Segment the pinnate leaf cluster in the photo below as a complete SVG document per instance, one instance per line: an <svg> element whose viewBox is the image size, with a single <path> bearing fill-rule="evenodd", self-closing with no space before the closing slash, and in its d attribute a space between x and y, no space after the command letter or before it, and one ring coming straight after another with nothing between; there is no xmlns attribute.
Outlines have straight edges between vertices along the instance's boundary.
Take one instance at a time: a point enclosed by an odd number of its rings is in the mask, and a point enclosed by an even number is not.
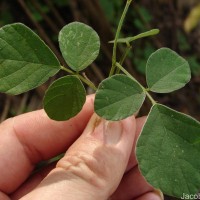
<svg viewBox="0 0 200 200"><path fill-rule="evenodd" d="M171 196L181 197L183 193L194 194L198 192L200 188L200 162L198 158L200 154L200 123L191 117L156 102L151 96L149 92L160 93L169 93L184 87L189 81L191 77L190 68L187 61L175 52L168 48L161 48L153 53L149 58L146 65L146 76L147 88L143 86L122 67L122 63L117 63L119 73L108 77L99 84L96 92L94 105L95 111L99 116L108 120L116 121L124 119L139 111L145 99L148 98L152 103L152 107L148 115L140 136L137 143L136 152L139 169L147 181L156 188ZM100 46L100 40L98 35L92 28L85 24L78 22L74 22L67 25L60 31L58 39L61 52L68 66L67 68L61 65L56 57L47 45L31 30L26 26L20 23L11 24L5 26L0 29L0 92L13 95L17 95L33 89L41 85L62 69L63 69L71 74L58 79L51 84L45 94L43 102L44 108L47 114L51 119L61 121L70 119L80 112L86 100L86 92L81 80L85 80L86 83L92 83L79 73L89 66L98 57ZM152 30L132 37L122 38L115 42L129 45L137 39L157 34L160 30L154 29Z"/></svg>

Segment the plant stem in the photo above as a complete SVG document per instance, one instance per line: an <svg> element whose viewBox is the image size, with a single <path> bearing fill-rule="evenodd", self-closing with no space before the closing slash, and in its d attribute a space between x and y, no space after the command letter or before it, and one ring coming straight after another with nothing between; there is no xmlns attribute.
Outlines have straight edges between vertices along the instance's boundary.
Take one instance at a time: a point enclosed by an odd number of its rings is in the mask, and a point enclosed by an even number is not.
<svg viewBox="0 0 200 200"><path fill-rule="evenodd" d="M132 48L133 47L129 44L131 43L127 43L127 45L125 51L120 60L119 64L122 65L123 65L124 61L126 58L129 52ZM119 66L116 70L116 74L119 74L120 73L120 69Z"/></svg>
<svg viewBox="0 0 200 200"><path fill-rule="evenodd" d="M123 12L120 20L119 23L115 37L114 42L113 51L112 62L112 66L110 71L109 76L112 76L114 74L116 65L116 55L117 45L117 41L119 37L120 32L125 18L127 12L130 5L132 1L133 0L127 0L126 5Z"/></svg>
<svg viewBox="0 0 200 200"><path fill-rule="evenodd" d="M120 63L116 62L116 66L125 74L136 82L143 88L146 89L131 75ZM146 90L145 89L145 91L146 91Z"/></svg>
<svg viewBox="0 0 200 200"><path fill-rule="evenodd" d="M146 89L145 91L147 96L150 101L151 101L152 105L155 105L156 103L156 102L152 97Z"/></svg>
<svg viewBox="0 0 200 200"><path fill-rule="evenodd" d="M127 56L129 52L132 48L133 47L129 44L131 43L127 43L127 45L124 53L119 63L122 65Z"/></svg>
<svg viewBox="0 0 200 200"><path fill-rule="evenodd" d="M75 74L73 71L63 66L60 66L62 70L63 70L71 74Z"/></svg>
<svg viewBox="0 0 200 200"><path fill-rule="evenodd" d="M81 80L94 90L96 91L97 89L95 85L88 79L85 78L79 74L76 74L80 79Z"/></svg>
<svg viewBox="0 0 200 200"><path fill-rule="evenodd" d="M123 72L125 73L123 74L125 74L136 82L137 82L146 94L149 100L150 100L153 106L154 104L155 106L156 102L153 98L149 93L147 89L146 89L132 76L120 63L116 62L116 66Z"/></svg>
<svg viewBox="0 0 200 200"><path fill-rule="evenodd" d="M95 85L87 78L87 79L78 73L76 73L69 69L64 67L65 66L61 66L61 69L69 73L70 74L78 76L81 81L82 81L94 90L96 91L97 89Z"/></svg>

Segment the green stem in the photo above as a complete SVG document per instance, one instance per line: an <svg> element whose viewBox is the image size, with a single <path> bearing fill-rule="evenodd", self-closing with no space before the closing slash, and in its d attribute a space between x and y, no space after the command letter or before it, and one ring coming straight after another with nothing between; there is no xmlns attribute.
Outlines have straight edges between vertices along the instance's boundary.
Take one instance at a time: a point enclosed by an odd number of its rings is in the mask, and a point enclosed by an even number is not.
<svg viewBox="0 0 200 200"><path fill-rule="evenodd" d="M152 97L146 89L145 92L149 100L150 100L153 106L154 104L155 106L156 102Z"/></svg>
<svg viewBox="0 0 200 200"><path fill-rule="evenodd" d="M76 75L81 79L79 80L81 80L94 90L96 91L97 89L95 85L88 79L85 78L79 74Z"/></svg>
<svg viewBox="0 0 200 200"><path fill-rule="evenodd" d="M75 74L73 71L63 66L60 66L62 70L63 70L69 73L70 74Z"/></svg>
<svg viewBox="0 0 200 200"><path fill-rule="evenodd" d="M74 72L73 71L69 69L64 67L65 66L61 66L61 69L69 73L70 74L78 76L81 81L82 81L94 90L96 91L97 89L95 85L87 78L87 79L78 73Z"/></svg>
<svg viewBox="0 0 200 200"><path fill-rule="evenodd" d="M149 100L150 100L153 106L154 104L155 106L156 102L150 94L149 95L148 89L146 89L132 76L120 63L116 62L116 66L123 72L125 73L123 74L125 74L136 82L137 82L146 94Z"/></svg>
<svg viewBox="0 0 200 200"><path fill-rule="evenodd" d="M133 0L127 0L126 5L122 14L117 30L114 41L113 51L112 62L112 66L110 71L109 76L112 76L114 74L116 65L116 55L117 45L117 41L119 37L120 32L125 18L127 12L130 5L132 1Z"/></svg>
<svg viewBox="0 0 200 200"><path fill-rule="evenodd" d="M143 88L146 89L131 75L120 63L116 62L116 66L125 74L136 82ZM146 90L145 89L145 91L146 91Z"/></svg>
<svg viewBox="0 0 200 200"><path fill-rule="evenodd" d="M127 45L125 51L120 60L119 64L122 65L123 65L124 61L126 58L128 54L132 48L133 47L129 44L131 43L127 43ZM116 74L119 74L120 73L120 69L119 66L116 70Z"/></svg>

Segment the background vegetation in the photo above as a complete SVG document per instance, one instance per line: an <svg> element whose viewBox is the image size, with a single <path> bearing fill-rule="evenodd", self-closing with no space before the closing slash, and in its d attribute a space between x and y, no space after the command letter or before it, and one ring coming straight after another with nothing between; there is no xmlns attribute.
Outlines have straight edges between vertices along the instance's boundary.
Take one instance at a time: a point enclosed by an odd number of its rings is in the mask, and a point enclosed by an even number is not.
<svg viewBox="0 0 200 200"><path fill-rule="evenodd" d="M200 114L199 110L200 106L200 5L199 0L135 0L131 6L123 28L123 35L132 36L144 31L154 28L159 28L161 33L157 36L140 40L134 43L133 49L124 63L129 72L135 76L140 81L145 84L144 76L145 70L144 70L147 58L152 52L161 47L168 47L174 50L187 59L190 64L193 76L191 81L187 86L180 90L167 95L159 94L156 98L161 102L177 110L191 115L200 121ZM108 42L114 38L114 34L124 5L125 0L44 0L0 0L0 27L6 24L16 22L22 22L37 32L50 47L59 58L62 65L65 61L61 58L61 54L58 47L57 38L59 30L66 24L73 21L80 21L90 25L97 31L101 39L101 52L96 62L92 64L90 68L86 70L86 74L96 85L108 75L111 63L112 47ZM42 100L44 93L48 86L53 80L51 79L40 87L25 94L14 96L8 96L4 94L0 94L0 121L13 116L36 109L42 108ZM139 115L143 115L148 112L149 105L147 102ZM87 93L93 93L91 89L87 88ZM122 45L119 49L119 55L123 50Z"/></svg>

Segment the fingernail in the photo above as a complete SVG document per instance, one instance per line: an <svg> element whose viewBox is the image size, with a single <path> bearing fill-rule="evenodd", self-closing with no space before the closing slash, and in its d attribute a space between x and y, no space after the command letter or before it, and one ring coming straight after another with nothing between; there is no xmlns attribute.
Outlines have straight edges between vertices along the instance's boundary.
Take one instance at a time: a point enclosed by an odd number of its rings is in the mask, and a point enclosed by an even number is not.
<svg viewBox="0 0 200 200"><path fill-rule="evenodd" d="M95 114L94 114L91 119L84 132L86 134L92 135L94 137L101 141L105 144L115 145L116 144L120 141L122 134L123 130L123 126L121 122L119 121L115 122L109 121L107 121L99 117Z"/></svg>
<svg viewBox="0 0 200 200"><path fill-rule="evenodd" d="M164 196L161 190L158 189L154 189L154 193L158 195L159 196L161 200L164 200Z"/></svg>
<svg viewBox="0 0 200 200"><path fill-rule="evenodd" d="M117 144L119 142L122 135L123 128L122 127L122 123L120 121L116 122L105 121L105 125L104 132L105 143L109 145L109 144L114 145L112 144Z"/></svg>

